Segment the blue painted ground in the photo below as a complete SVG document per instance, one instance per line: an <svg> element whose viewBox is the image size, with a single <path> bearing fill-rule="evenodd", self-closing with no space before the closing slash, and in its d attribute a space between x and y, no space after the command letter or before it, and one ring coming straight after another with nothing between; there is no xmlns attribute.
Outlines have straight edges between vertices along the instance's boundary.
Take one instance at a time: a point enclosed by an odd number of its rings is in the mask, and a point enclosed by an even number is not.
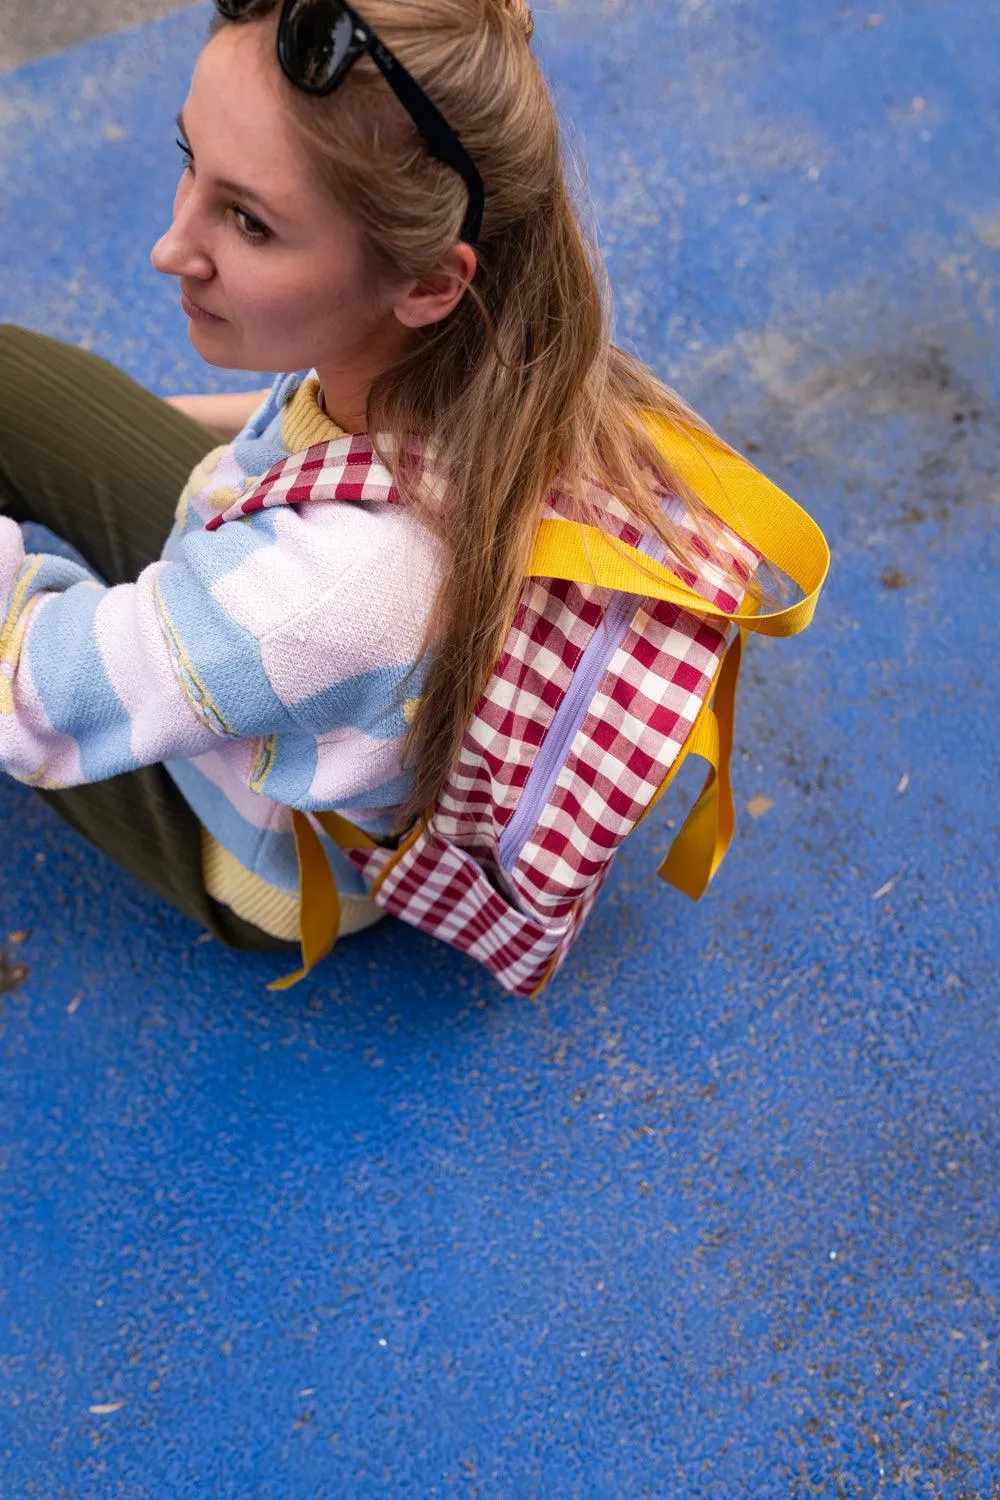
<svg viewBox="0 0 1000 1500"><path fill-rule="evenodd" d="M883 0L879 17L854 4L569 0L539 12L540 45L589 171L619 303L620 338L636 346L822 519L835 547L836 571L814 630L799 642L756 646L744 688L737 771L740 805L763 793L775 807L757 822L743 814L735 849L710 899L694 909L659 886L653 872L668 835L660 818L629 846L564 974L538 1004L506 1000L467 961L396 925L354 939L309 987L269 996L273 960L230 956L88 852L18 785L0 784L4 852L0 934L26 933L9 954L29 972L3 999L0 1347L0 1492L5 1497L708 1497L1000 1496L996 1344L998 1267L996 663L1000 33L978 0ZM2 83L0 314L96 348L160 391L221 385L190 353L172 288L147 267L148 249L168 215L175 169L172 121L201 32L201 9L27 68Z"/></svg>

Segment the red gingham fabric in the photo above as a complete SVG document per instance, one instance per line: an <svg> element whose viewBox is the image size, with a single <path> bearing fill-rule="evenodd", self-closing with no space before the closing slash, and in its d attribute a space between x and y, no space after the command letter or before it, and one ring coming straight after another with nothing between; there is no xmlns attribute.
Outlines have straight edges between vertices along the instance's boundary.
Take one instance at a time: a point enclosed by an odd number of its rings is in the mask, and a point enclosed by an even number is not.
<svg viewBox="0 0 1000 1500"><path fill-rule="evenodd" d="M615 853L667 776L709 691L729 636L718 624L665 602L636 599L630 624L589 701L550 791L509 870L500 870L498 846L587 646L601 628L611 592L557 580L529 579L494 673L466 730L460 753L429 820L398 855L386 849L344 851L370 885L383 875L373 899L386 910L476 959L512 994L530 996L559 969L597 898ZM323 500L400 503L399 492L365 436L320 443L274 467L244 499L208 523L207 530L263 508ZM748 545L719 522L713 541L731 570L725 575L706 561L698 576L681 574L692 589L731 612L741 595L731 592L733 577L749 578L760 559ZM595 489L588 498L596 522L619 539L637 546L640 536L615 498ZM542 516L571 517L569 500L555 488L543 507Z"/></svg>

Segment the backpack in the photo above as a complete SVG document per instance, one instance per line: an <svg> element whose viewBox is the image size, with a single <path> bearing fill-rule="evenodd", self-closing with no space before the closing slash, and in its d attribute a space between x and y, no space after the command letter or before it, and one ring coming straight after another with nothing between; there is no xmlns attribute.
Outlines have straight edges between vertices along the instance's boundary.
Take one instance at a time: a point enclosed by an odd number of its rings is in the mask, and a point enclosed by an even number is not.
<svg viewBox="0 0 1000 1500"><path fill-rule="evenodd" d="M708 762L708 779L658 871L664 881L696 900L705 892L727 851L736 824L729 775L739 665L747 633L791 637L809 625L829 566L829 548L816 522L744 459L713 435L648 413L643 419L660 452L715 517L714 544L732 566L728 576L706 561L697 576L666 567L659 537L642 538L620 503L598 491L602 527L586 526L568 517L569 502L555 487L543 507L519 608L440 796L395 848L384 846L336 812L292 813L300 873L301 970L268 986L283 990L303 977L335 946L339 930L339 899L318 831L328 834L362 876L377 906L478 960L512 995L534 998L558 972L593 907L621 842L649 816L689 755ZM351 436L315 446L274 466L244 499L208 523L210 528L268 506L320 501L401 500L367 437ZM734 577L747 580L764 559L796 585L800 598L773 613L759 613L732 592Z"/></svg>

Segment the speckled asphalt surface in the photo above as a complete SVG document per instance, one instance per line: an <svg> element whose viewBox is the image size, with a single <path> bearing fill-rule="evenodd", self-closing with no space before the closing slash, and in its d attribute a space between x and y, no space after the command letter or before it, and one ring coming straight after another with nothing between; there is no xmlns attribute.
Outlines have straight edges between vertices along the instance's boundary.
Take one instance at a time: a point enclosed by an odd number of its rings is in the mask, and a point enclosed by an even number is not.
<svg viewBox="0 0 1000 1500"><path fill-rule="evenodd" d="M3 970L0 1141L0 1495L12 1497L623 1497L1000 1496L998 1428L996 522L1000 35L977 0L886 0L882 6L570 0L538 11L539 43L589 173L618 298L620 339L636 346L822 519L835 549L835 573L813 632L792 644L757 643L744 684L737 773L740 805L762 792L775 806L741 822L734 852L710 898L694 909L656 883L670 808L630 844L563 975L538 1003L510 1002L463 959L395 924L353 939L308 987L269 996L272 960L228 955L86 849L21 787L1 781ZM201 7L30 65L0 80L0 315L95 348L161 392L224 383L198 369L172 289L148 268L148 249L168 214L175 168L172 121L205 20Z"/></svg>
<svg viewBox="0 0 1000 1500"><path fill-rule="evenodd" d="M37 0L3 0L0 10L0 72L87 41L94 37L137 26L149 20L184 8L190 0L46 0L40 5Z"/></svg>

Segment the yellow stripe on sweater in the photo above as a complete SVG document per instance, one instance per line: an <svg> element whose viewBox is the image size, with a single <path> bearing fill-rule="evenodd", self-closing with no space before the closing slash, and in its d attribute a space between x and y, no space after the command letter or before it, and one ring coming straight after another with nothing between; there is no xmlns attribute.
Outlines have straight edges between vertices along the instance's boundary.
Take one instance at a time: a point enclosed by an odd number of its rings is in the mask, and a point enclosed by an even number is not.
<svg viewBox="0 0 1000 1500"><path fill-rule="evenodd" d="M191 657L173 622L157 579L154 587L155 603L159 619L172 656L178 681L186 697L202 721L207 723L214 732L234 736L236 731L233 725L226 719L197 670Z"/></svg>
<svg viewBox="0 0 1000 1500"><path fill-rule="evenodd" d="M343 430L329 418L319 405L320 382L317 377L313 376L304 380L283 409L281 427L282 440L289 453L301 452L318 443L328 442L345 436Z"/></svg>
<svg viewBox="0 0 1000 1500"><path fill-rule="evenodd" d="M239 916L276 938L294 941L298 938L299 897L280 890L250 871L204 829L202 833L202 864L205 887L210 896L228 906Z"/></svg>
<svg viewBox="0 0 1000 1500"><path fill-rule="evenodd" d="M295 942L299 936L299 898L271 884L249 870L203 828L202 833L202 867L206 890L214 899L226 905L239 916L275 938ZM341 937L360 931L377 921L386 914L373 902L363 897L343 896L341 900Z"/></svg>

